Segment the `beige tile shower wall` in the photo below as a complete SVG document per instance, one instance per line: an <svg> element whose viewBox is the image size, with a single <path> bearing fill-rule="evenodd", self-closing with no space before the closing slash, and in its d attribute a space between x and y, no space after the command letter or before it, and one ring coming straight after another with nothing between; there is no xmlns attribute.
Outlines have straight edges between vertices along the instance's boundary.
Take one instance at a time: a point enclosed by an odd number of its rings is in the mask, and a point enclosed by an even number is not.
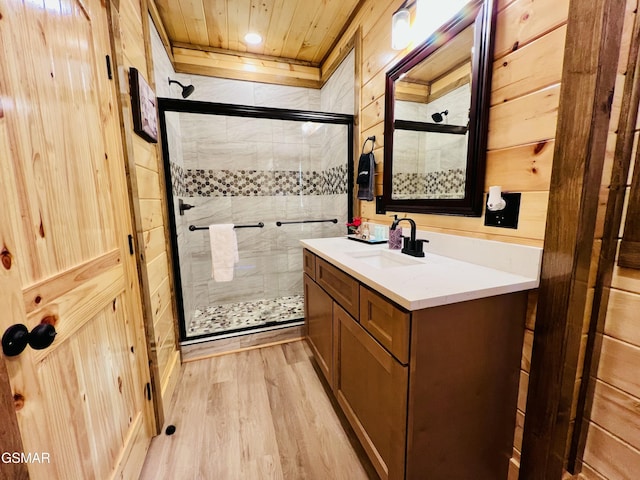
<svg viewBox="0 0 640 480"><path fill-rule="evenodd" d="M355 54L353 49L345 58L336 70L323 86L320 93L321 97L321 110L325 112L330 112L354 115L354 87L353 80L355 69Z"/></svg>
<svg viewBox="0 0 640 480"><path fill-rule="evenodd" d="M543 246L550 181L569 0L497 0L497 21L489 129L485 193L490 185L501 185L504 191L523 192L518 230L484 227L484 217L474 218L411 214L421 228L448 233L537 246ZM361 141L374 134L378 140L375 152L377 161L376 176L377 194L382 194L385 74L406 52L396 52L391 49L391 16L403 1L385 2L370 0L365 3L343 37L325 63L329 66L346 43L360 29L363 41L360 85L361 91L361 107L358 120L361 126ZM523 354L514 449L510 478L517 478L526 400L537 296L534 292L530 297ZM389 223L389 216L375 214L374 202L362 202L360 214L365 218L382 223Z"/></svg>
<svg viewBox="0 0 640 480"><path fill-rule="evenodd" d="M596 377L590 377L590 393L593 399L588 428L581 478L593 480L636 479L640 471L640 382L637 372L640 361L640 324L637 319L640 306L640 270L615 267L612 280L604 328L596 332L602 345ZM630 39L638 5L638 0L628 0L623 35L607 152L607 168L603 177L602 207L599 212L598 230L600 234L594 245L594 264L601 245L606 195L610 182L610 175L616 139L617 119L620 108ZM637 150L639 133L636 125L635 146ZM631 177L630 171L626 191L628 196ZM620 237L623 231L621 226Z"/></svg>
<svg viewBox="0 0 640 480"><path fill-rule="evenodd" d="M346 178L347 138L345 125L316 124L305 132L301 122L183 113L180 117L185 167L188 174L186 201L197 207L184 213L188 224L205 225L216 223L251 224L263 222L264 228L237 229L239 259L232 282L217 282L211 278L211 260L208 233L199 231L189 233L188 248L179 250L181 267L188 264L192 268L189 276L182 272L184 298L189 297L197 309L207 306L302 294L300 239L342 235L346 219L346 181L345 193L333 195L323 191L324 185L311 177L338 165ZM324 223L276 226L276 221L294 221L327 218L339 218L338 224Z"/></svg>
<svg viewBox="0 0 640 480"><path fill-rule="evenodd" d="M163 408L167 409L180 369L180 357L174 328L175 322L173 299L169 279L168 253L165 232L162 198L164 186L161 174L159 150L155 144L149 143L131 131L129 150L133 155L136 171L131 176L136 185L137 194L134 198L138 208L137 228L142 232L144 254L147 276L143 281L150 303L151 318L152 330L152 349L155 350ZM148 15L141 6L147 3L136 0L121 0L119 8L120 38L124 61L123 67L128 73L130 67L135 67L150 84L155 83L148 73L146 54L146 44L149 40L144 37L142 19ZM132 128L130 118L130 105L129 110L125 112L125 128ZM126 72L125 79L129 79Z"/></svg>

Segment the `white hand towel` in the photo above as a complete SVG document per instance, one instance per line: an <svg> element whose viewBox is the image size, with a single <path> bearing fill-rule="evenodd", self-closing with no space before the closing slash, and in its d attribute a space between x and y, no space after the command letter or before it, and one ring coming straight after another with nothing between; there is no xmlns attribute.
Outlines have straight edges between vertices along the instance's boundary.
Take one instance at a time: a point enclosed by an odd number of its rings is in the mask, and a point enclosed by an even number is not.
<svg viewBox="0 0 640 480"><path fill-rule="evenodd" d="M212 278L218 282L233 281L234 271L234 264L239 261L236 233L233 224L218 224L209 226L210 241L212 264Z"/></svg>

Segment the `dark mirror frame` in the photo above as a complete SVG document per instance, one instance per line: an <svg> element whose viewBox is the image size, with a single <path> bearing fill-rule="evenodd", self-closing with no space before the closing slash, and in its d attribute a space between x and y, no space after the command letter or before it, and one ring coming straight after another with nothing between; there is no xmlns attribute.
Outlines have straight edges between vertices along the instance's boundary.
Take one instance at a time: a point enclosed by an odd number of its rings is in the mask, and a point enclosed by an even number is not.
<svg viewBox="0 0 640 480"><path fill-rule="evenodd" d="M424 42L413 50L386 73L384 139L384 163L382 209L390 211L467 216L481 216L483 209L483 196L489 113L496 15L495 10L495 0L481 0L470 3L457 15L441 27ZM475 22L476 25L472 63L472 87L466 169L465 194L464 199L392 199L392 193L395 87L395 82L401 75L427 59L434 52L445 44L447 39L452 38Z"/></svg>

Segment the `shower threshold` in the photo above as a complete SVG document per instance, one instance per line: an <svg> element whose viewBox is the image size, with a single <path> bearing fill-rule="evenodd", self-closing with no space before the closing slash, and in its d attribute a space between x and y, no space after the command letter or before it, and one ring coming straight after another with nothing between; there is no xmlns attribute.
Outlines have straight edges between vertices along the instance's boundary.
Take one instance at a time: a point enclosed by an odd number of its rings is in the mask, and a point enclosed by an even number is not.
<svg viewBox="0 0 640 480"><path fill-rule="evenodd" d="M304 299L302 295L291 295L282 297L210 306L196 307L194 315L187 329L187 337L219 337L223 335L241 333L272 327L277 327L304 319Z"/></svg>

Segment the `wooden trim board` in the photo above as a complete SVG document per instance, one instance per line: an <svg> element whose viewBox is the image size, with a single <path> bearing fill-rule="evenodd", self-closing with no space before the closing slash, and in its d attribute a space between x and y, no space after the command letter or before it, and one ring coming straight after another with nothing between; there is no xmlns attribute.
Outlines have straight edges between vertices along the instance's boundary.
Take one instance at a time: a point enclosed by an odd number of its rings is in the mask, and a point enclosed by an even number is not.
<svg viewBox="0 0 640 480"><path fill-rule="evenodd" d="M611 109L610 95L614 88L625 8L624 0L577 0L570 3L557 129L549 199L541 277L523 439L520 479L560 478L562 474L577 367L599 195Z"/></svg>
<svg viewBox="0 0 640 480"><path fill-rule="evenodd" d="M186 345L182 346L183 363L186 363L212 357L258 348L301 340L304 336L304 326L301 325L256 333L251 333L218 340L214 339L205 342Z"/></svg>
<svg viewBox="0 0 640 480"><path fill-rule="evenodd" d="M620 227L623 216L626 186L632 160L633 147L640 100L640 22L636 14L630 46L619 120L612 172L604 222L602 242L596 274L594 298L589 327L584 365L584 379L581 385L578 400L576 421L572 437L568 460L568 470L574 473L581 470L590 416L593 404L593 384L597 374L602 343L598 333L603 331L608 309L610 292L616 256ZM635 161L637 166L640 159L639 151ZM632 215L630 210L627 215Z"/></svg>

